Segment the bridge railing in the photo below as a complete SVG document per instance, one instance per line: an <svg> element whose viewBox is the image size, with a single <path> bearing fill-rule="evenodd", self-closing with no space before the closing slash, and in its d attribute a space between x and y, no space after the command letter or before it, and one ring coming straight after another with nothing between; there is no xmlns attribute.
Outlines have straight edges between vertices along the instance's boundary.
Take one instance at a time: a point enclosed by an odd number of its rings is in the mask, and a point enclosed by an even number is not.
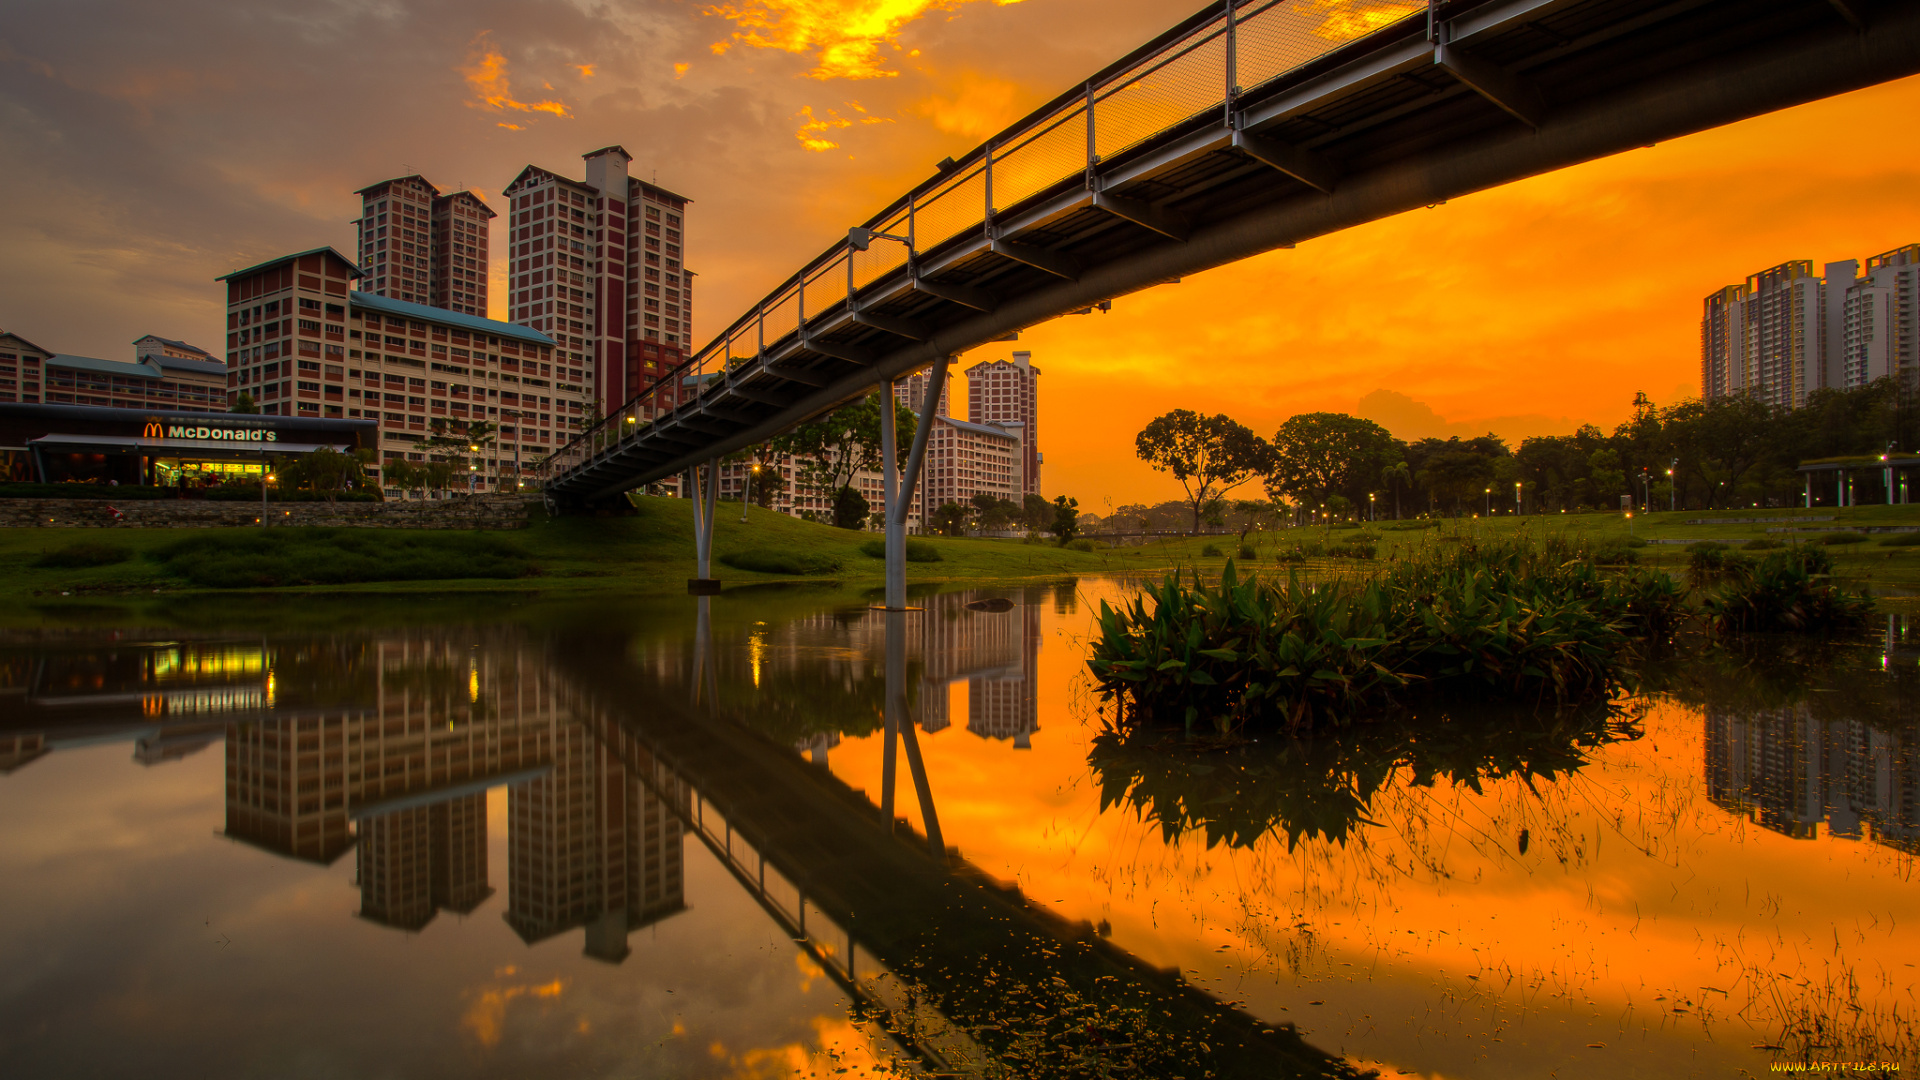
<svg viewBox="0 0 1920 1080"><path fill-rule="evenodd" d="M995 216L1094 173L1096 166L1214 111L1228 125L1238 99L1359 38L1429 12L1429 0L1219 0L989 139L864 223L871 230L910 237L912 251L924 257L954 244L992 240ZM703 347L543 460L538 467L545 484L638 434L663 415L691 405L729 377L732 370L812 326L858 305L863 291L908 266L909 250L885 241L856 252L842 239L784 282Z"/></svg>

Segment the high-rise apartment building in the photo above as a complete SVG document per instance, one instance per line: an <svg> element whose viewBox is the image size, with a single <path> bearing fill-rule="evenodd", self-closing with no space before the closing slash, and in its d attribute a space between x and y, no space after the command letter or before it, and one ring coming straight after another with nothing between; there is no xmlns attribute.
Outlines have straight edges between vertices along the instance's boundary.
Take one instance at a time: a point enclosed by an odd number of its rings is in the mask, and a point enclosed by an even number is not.
<svg viewBox="0 0 1920 1080"><path fill-rule="evenodd" d="M1704 400L1744 391L1747 385L1745 322L1747 287L1744 283L1728 286L1704 298L1701 331L1701 393Z"/></svg>
<svg viewBox="0 0 1920 1080"><path fill-rule="evenodd" d="M571 380L599 403L599 414L612 412L681 362L692 345L692 273L684 264L686 198L628 175L631 155L616 145L585 154L585 180L579 182L529 164L504 190L509 200L509 318L553 337ZM671 404L670 390L660 404Z"/></svg>
<svg viewBox="0 0 1920 1080"><path fill-rule="evenodd" d="M1019 502L1024 494L1041 494L1040 470L1044 460L1038 449L1037 426L1039 369L1032 366L1029 352L1021 351L1012 353L1012 360L981 363L967 369L968 389L968 419L975 424L989 424L1017 433L1021 445L1018 476L1012 501Z"/></svg>
<svg viewBox="0 0 1920 1080"><path fill-rule="evenodd" d="M1842 387L1862 386L1883 378L1897 378L1911 388L1920 374L1920 262L1920 244L1911 244L1868 258L1864 275L1859 274L1854 260L1827 264L1830 317L1838 324L1830 327L1826 338L1834 353L1829 359Z"/></svg>
<svg viewBox="0 0 1920 1080"><path fill-rule="evenodd" d="M552 340L532 329L349 288L363 273L336 250L323 248L271 260L220 278L228 285L228 392L233 399L246 392L263 412L279 415L378 419L380 460L426 461L428 453L420 444L432 434L436 420L450 435L465 436L474 421L494 424L474 477L480 485L515 484L574 429L590 408L577 386L564 380Z"/></svg>
<svg viewBox="0 0 1920 1080"><path fill-rule="evenodd" d="M363 292L482 317L487 315L489 221L497 215L475 194L463 190L446 194L417 174L383 181L355 192L363 199L361 216L356 221Z"/></svg>
<svg viewBox="0 0 1920 1080"><path fill-rule="evenodd" d="M1868 258L1864 275L1856 259L1825 263L1823 276L1814 276L1810 259L1790 261L1751 276L1742 284L1728 286L1704 298L1701 327L1701 395L1708 399L1733 394L1749 395L1777 408L1798 408L1818 389L1854 389L1888 377L1913 390L1920 380L1920 244L1911 244Z"/></svg>
<svg viewBox="0 0 1920 1080"><path fill-rule="evenodd" d="M1021 478L1023 444L1020 436L997 425L977 424L937 415L931 432L919 482L922 521L931 521L936 510L950 502L966 507L975 495L982 494L1018 504L1022 501Z"/></svg>

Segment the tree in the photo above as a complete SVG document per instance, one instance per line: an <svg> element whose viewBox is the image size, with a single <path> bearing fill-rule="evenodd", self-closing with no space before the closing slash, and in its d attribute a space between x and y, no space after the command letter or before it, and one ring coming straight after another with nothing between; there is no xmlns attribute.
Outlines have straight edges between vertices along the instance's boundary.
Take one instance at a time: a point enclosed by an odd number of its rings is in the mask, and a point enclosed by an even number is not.
<svg viewBox="0 0 1920 1080"><path fill-rule="evenodd" d="M840 488L835 497L833 505L833 526L851 530L860 530L865 528L872 505L858 489L850 485Z"/></svg>
<svg viewBox="0 0 1920 1080"><path fill-rule="evenodd" d="M1007 529L1023 511L1020 505L985 492L978 492L971 497L970 502L973 509L976 526L985 531L995 531Z"/></svg>
<svg viewBox="0 0 1920 1080"><path fill-rule="evenodd" d="M1324 412L1294 415L1281 425L1272 442L1272 462L1265 487L1274 498L1286 496L1310 505L1323 504L1337 493L1354 505L1363 502L1383 468L1399 458L1398 446L1391 433L1373 421L1344 414Z"/></svg>
<svg viewBox="0 0 1920 1080"><path fill-rule="evenodd" d="M1402 459L1382 469L1381 481L1391 489L1394 499L1394 517L1397 521L1401 517L1400 498L1400 490L1404 487L1411 487L1413 480L1412 473L1407 463Z"/></svg>
<svg viewBox="0 0 1920 1080"><path fill-rule="evenodd" d="M416 487L419 482L419 470L410 462L402 458L391 458L382 466L382 473L385 486L397 489L403 493Z"/></svg>
<svg viewBox="0 0 1920 1080"><path fill-rule="evenodd" d="M1185 488L1192 515L1193 531L1198 533L1206 504L1268 469L1271 449L1254 432L1221 413L1209 418L1190 410L1176 409L1151 421L1136 437L1136 455L1157 471L1170 472Z"/></svg>
<svg viewBox="0 0 1920 1080"><path fill-rule="evenodd" d="M1036 493L1028 493L1024 495L1021 516L1021 523L1031 530L1046 530L1052 521L1053 507L1045 497Z"/></svg>
<svg viewBox="0 0 1920 1080"><path fill-rule="evenodd" d="M259 409L250 393L246 391L240 391L228 412L235 414L259 414Z"/></svg>
<svg viewBox="0 0 1920 1080"><path fill-rule="evenodd" d="M1073 540L1079 532L1077 500L1062 495L1054 500L1055 512L1051 529L1058 543L1063 546Z"/></svg>
<svg viewBox="0 0 1920 1080"><path fill-rule="evenodd" d="M842 518L838 511L845 491L859 472L878 469L882 462L881 425L881 400L883 396L895 410L896 436L900 448L910 447L917 420L912 411L885 393L877 390L814 421L801 425L774 439L771 444L776 453L794 455L797 460L797 484L834 501L836 507L835 524L845 528L859 528L867 511L863 508L858 519Z"/></svg>
<svg viewBox="0 0 1920 1080"><path fill-rule="evenodd" d="M967 509L956 503L948 502L936 509L932 516L931 526L941 535L950 536L964 536L968 513Z"/></svg>

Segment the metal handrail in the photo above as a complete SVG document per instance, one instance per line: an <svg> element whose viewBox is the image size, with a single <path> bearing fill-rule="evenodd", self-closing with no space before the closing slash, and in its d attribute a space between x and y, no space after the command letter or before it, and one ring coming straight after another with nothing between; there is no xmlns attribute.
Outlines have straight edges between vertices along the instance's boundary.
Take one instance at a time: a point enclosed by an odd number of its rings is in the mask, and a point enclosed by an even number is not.
<svg viewBox="0 0 1920 1080"><path fill-rule="evenodd" d="M1218 108L1230 124L1236 99L1248 92L1240 84L1238 37L1288 22L1297 31L1318 14L1331 23L1332 10L1311 6L1309 0L1217 0L983 142L942 173L923 182L867 220L864 226L879 233L902 227L914 236L918 216L976 179L982 179L986 194L978 212L946 236L922 237L928 251L993 221L993 169L1071 121L1083 118L1087 132L1084 163L1039 186L1042 191L1084 170L1091 184L1099 161L1098 136L1102 107L1141 87L1146 79L1212 45L1221 47L1224 76L1217 98L1197 99L1167 122L1109 151L1108 156L1128 150ZM898 268L883 270L862 286L856 284L851 248L843 238L803 266L708 343L543 459L537 467L545 484L560 470L582 464L663 418L660 401L670 396L669 418L708 392L707 367L717 356L722 385L733 381L736 342L750 338L755 350L745 358L764 362L768 348L792 334L805 337L810 323L839 308L857 306L860 294ZM1322 33L1326 46L1258 79L1256 87L1270 83L1360 39L1393 32L1409 19L1430 19L1430 0L1356 0L1345 10L1350 16L1379 15L1381 20L1366 31L1342 37ZM845 296L808 317L806 293L837 270L843 271ZM794 328L767 339L766 320L791 301L796 307ZM690 375L695 379L690 395L682 392Z"/></svg>

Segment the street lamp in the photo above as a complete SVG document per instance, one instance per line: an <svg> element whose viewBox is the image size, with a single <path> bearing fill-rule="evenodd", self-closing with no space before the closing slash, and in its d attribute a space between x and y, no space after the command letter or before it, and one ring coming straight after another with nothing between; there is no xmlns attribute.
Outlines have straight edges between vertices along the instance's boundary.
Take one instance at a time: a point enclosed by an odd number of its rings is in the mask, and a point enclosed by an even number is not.
<svg viewBox="0 0 1920 1080"><path fill-rule="evenodd" d="M1674 479L1678 461L1677 457L1670 460L1670 466L1666 472L1669 479L1670 495L1670 513L1677 508L1677 485Z"/></svg>
<svg viewBox="0 0 1920 1080"><path fill-rule="evenodd" d="M1489 518L1491 515L1491 504L1490 495L1491 489L1490 486L1485 488L1486 502L1486 513Z"/></svg>
<svg viewBox="0 0 1920 1080"><path fill-rule="evenodd" d="M1515 488L1515 510L1516 516L1520 515L1522 510L1522 481L1516 481L1514 486Z"/></svg>
<svg viewBox="0 0 1920 1080"><path fill-rule="evenodd" d="M1369 522L1377 521L1376 512L1376 493L1369 493Z"/></svg>
<svg viewBox="0 0 1920 1080"><path fill-rule="evenodd" d="M752 464L745 483L745 492L742 503L742 516L740 521L743 525L747 522L747 507L751 499L751 489L752 477L760 472L762 466L757 461Z"/></svg>

